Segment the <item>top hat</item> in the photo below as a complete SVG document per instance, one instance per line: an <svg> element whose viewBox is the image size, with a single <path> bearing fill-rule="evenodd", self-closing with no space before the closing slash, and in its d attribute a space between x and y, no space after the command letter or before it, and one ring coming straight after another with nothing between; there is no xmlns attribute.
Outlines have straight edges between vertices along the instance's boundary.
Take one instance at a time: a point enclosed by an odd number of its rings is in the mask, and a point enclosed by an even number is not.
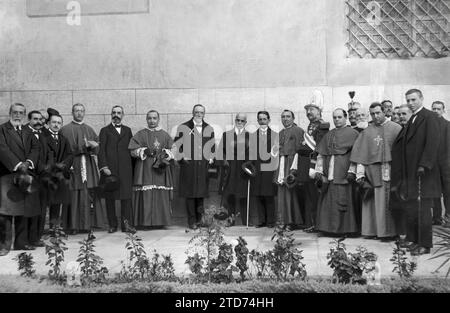
<svg viewBox="0 0 450 313"><path fill-rule="evenodd" d="M52 108L48 108L47 111L49 118L53 115L60 115L58 111Z"/></svg>
<svg viewBox="0 0 450 313"><path fill-rule="evenodd" d="M155 155L155 160L152 167L156 169L164 169L171 163L167 159L169 156L166 151L162 150Z"/></svg>
<svg viewBox="0 0 450 313"><path fill-rule="evenodd" d="M250 177L255 177L257 172L256 166L250 161L246 161L248 162L244 162L241 167L245 174Z"/></svg>
<svg viewBox="0 0 450 313"><path fill-rule="evenodd" d="M100 178L98 187L103 191L106 192L112 192L117 191L120 187L120 182L119 178L115 175L112 174L107 176L102 174Z"/></svg>

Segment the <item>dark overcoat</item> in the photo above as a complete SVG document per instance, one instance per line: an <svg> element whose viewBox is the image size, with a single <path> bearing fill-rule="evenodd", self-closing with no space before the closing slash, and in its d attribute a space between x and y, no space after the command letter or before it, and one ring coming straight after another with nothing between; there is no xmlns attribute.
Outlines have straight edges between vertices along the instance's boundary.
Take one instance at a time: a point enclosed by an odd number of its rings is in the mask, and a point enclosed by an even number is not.
<svg viewBox="0 0 450 313"><path fill-rule="evenodd" d="M58 140L56 140L52 137L50 132L46 131L44 134L46 140L47 146L47 155L46 164L49 166L60 163L64 164L66 168L70 169L72 165L73 161L73 155L68 140L62 135L58 133ZM69 187L69 181L61 181L58 190L55 192L49 191L48 197L49 201L49 204L70 204L70 199L71 195Z"/></svg>
<svg viewBox="0 0 450 313"><path fill-rule="evenodd" d="M105 167L108 167L112 174L120 178L120 191L114 193L116 199L131 199L132 195L132 183L133 179L132 174L132 159L128 146L132 137L132 132L129 127L122 125L120 135L112 124L109 125L101 129L99 137L100 143L100 147L98 157L99 170Z"/></svg>
<svg viewBox="0 0 450 313"><path fill-rule="evenodd" d="M440 141L439 152L438 157L438 161L443 190L442 191L444 195L450 195L450 121L449 121L442 117L439 117L440 131L441 136Z"/></svg>
<svg viewBox="0 0 450 313"><path fill-rule="evenodd" d="M250 133L244 130L238 137L234 128L231 130L223 133L218 149L218 156L220 155L219 159L226 160L229 165L228 173L222 170L222 175L226 174L228 176L225 180L222 176L221 180L223 185L223 196L234 195L239 198L247 197L248 189L248 181L249 177L243 172L242 165L249 160L249 153Z"/></svg>
<svg viewBox="0 0 450 313"><path fill-rule="evenodd" d="M278 133L269 128L267 130L267 137L266 141L262 139L262 136L260 128L254 133L250 135L251 150L256 149L250 152L250 158L254 163L257 169L256 176L251 179L251 183L250 192L252 196L275 196L277 193L277 188L273 178L278 165L278 159L272 156L271 153L272 146L279 144ZM256 158L252 157L256 152ZM267 170L273 167L273 170Z"/></svg>
<svg viewBox="0 0 450 313"><path fill-rule="evenodd" d="M7 193L11 187L13 178L13 172L16 165L27 160L31 160L36 168L38 163L40 151L40 146L39 142L34 135L30 132L25 131L25 127L23 126L21 135L17 132L9 121L0 126L0 213L2 215L31 217L40 214L39 197L39 193L37 192L24 196L24 200L13 202L8 198Z"/></svg>
<svg viewBox="0 0 450 313"><path fill-rule="evenodd" d="M199 133L194 124L193 118L183 124L179 125L174 142L177 148L176 159L180 161L180 171L178 191L179 197L194 198L204 198L209 196L209 184L208 169L209 159L212 159L215 151L215 140L214 131L212 127L204 121L202 125L202 133Z"/></svg>
<svg viewBox="0 0 450 313"><path fill-rule="evenodd" d="M406 127L407 127L406 133L403 137L404 152L403 159L405 163L402 169L402 175L406 180L406 194L408 200L414 200L418 198L418 179L416 174L419 166L425 167L425 174L421 180L421 193L423 198L439 198L441 195L441 183L438 162L438 156L440 140L440 131L438 118L435 113L423 108L417 114L416 119L412 116Z"/></svg>

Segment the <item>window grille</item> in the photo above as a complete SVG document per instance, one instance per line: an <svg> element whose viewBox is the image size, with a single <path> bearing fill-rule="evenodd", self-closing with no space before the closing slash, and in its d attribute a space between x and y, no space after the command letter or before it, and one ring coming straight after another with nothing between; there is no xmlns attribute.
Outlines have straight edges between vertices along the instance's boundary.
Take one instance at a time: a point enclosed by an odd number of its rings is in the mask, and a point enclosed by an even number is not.
<svg viewBox="0 0 450 313"><path fill-rule="evenodd" d="M347 7L348 35L348 45L349 57L370 58L398 58L427 57L436 58L448 56L450 47L450 28L449 24L450 14L450 0L346 0Z"/></svg>

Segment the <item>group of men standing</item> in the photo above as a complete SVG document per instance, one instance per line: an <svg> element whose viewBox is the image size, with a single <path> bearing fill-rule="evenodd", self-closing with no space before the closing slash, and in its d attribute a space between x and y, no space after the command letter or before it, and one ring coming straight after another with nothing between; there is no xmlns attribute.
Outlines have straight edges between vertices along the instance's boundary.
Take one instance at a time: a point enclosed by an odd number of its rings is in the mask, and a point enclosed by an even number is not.
<svg viewBox="0 0 450 313"><path fill-rule="evenodd" d="M323 99L320 92L315 92L312 99L305 107L309 124L305 131L295 123L294 113L289 110L282 111L281 120L284 127L279 134L270 128L270 114L265 111L257 112L259 129L253 133L246 131L247 115L240 113L236 115L234 127L222 134L220 142L216 147L214 128L205 121L205 107L200 104L193 106L192 119L178 126L174 139L159 126L160 118L158 111L150 110L147 114L147 127L133 135L130 128L122 124L124 109L118 105L112 108L110 124L101 129L99 136L84 122L85 108L81 103L72 106L73 121L63 127L62 115L51 109L47 112L31 111L28 115L29 124L22 125L27 111L22 104L13 104L10 109L10 120L0 127L0 255L7 255L12 243L12 222L15 227L14 250L30 250L45 244L41 241L48 206L51 227L59 223L73 234L97 227L107 227L110 233L118 231L115 201L120 200L121 213L120 226L123 232L128 227L159 227L170 224L174 187L174 159L180 166L178 196L185 198L189 228L194 229L202 226L204 199L209 196L209 178L216 169L219 173L221 202L231 216L240 216L243 224L272 227L278 223L292 229L329 234L361 234L366 237L391 240L400 236L403 245L410 248L413 254L429 253L432 243L432 220L442 219L441 194L448 214L449 195L450 157L448 141L450 132L449 122L423 107L423 94L414 88L406 93L407 105L393 109L391 102L372 103L369 109L372 121L368 122L368 113L356 102L349 103L349 110L337 109L333 111L334 130L322 119ZM442 116L445 104L435 101L432 109ZM106 211L99 197L105 197Z"/></svg>

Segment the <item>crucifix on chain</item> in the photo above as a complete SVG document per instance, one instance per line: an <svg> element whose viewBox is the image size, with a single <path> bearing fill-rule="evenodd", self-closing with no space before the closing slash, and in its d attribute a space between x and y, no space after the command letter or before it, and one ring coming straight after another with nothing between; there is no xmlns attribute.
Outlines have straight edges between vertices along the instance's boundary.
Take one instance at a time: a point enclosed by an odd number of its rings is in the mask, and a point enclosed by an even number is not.
<svg viewBox="0 0 450 313"><path fill-rule="evenodd" d="M377 146L380 146L380 144L383 140L379 135L373 140L377 142Z"/></svg>

